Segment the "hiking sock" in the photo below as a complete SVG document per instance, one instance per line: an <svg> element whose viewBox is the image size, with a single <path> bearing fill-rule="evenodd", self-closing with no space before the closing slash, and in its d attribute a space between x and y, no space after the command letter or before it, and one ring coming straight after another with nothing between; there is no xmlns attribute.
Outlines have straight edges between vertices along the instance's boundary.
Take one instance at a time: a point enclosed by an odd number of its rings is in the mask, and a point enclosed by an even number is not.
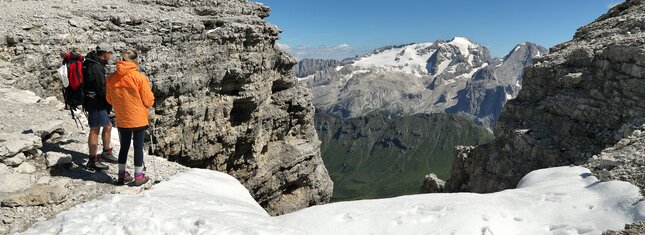
<svg viewBox="0 0 645 235"><path fill-rule="evenodd" d="M122 173L126 171L126 164L118 164L118 173Z"/></svg>
<svg viewBox="0 0 645 235"><path fill-rule="evenodd" d="M142 173L143 169L143 167L139 167L135 166L135 175Z"/></svg>

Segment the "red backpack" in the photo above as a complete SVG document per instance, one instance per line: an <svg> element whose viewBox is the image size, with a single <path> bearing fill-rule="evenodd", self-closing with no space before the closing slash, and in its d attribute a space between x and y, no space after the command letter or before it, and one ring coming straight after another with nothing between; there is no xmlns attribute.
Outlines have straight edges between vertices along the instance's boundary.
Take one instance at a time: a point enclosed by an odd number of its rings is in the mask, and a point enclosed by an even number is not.
<svg viewBox="0 0 645 235"><path fill-rule="evenodd" d="M79 107L83 105L85 96L84 87L83 89L84 82L83 72L82 70L84 57L73 51L66 54L63 59L63 65L58 71L61 77L63 85L63 95L66 107L71 111L72 118L76 120L74 113Z"/></svg>
<svg viewBox="0 0 645 235"><path fill-rule="evenodd" d="M65 55L63 60L63 64L67 67L67 78L69 82L69 86L73 92L80 89L84 81L83 77L82 66L83 60L83 56L75 52L70 52Z"/></svg>

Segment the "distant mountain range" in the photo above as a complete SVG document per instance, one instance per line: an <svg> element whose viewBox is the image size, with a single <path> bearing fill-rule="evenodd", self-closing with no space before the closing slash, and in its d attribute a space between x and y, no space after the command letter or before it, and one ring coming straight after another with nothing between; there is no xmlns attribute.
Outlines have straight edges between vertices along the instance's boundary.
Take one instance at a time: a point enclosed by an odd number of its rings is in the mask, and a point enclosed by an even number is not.
<svg viewBox="0 0 645 235"><path fill-rule="evenodd" d="M334 113L344 118L360 117L375 111L384 111L405 114L428 113L444 113L461 114L488 128L494 126L503 106L506 101L515 97L521 87L523 69L532 63L532 59L549 52L546 48L529 42L519 44L503 58L492 58L487 48L462 37L456 37L449 41L438 40L432 43L419 43L382 47L369 54L340 61L330 60L304 59L294 69L296 76L310 87L314 94L314 104L319 111Z"/></svg>
<svg viewBox="0 0 645 235"><path fill-rule="evenodd" d="M458 145L474 145L487 143L494 137L488 129L492 129L506 101L515 97L521 88L523 68L532 63L533 58L547 53L547 49L532 43L520 43L503 58L493 58L486 48L465 38L458 37L451 40L383 47L369 54L340 61L334 60L304 59L294 67L294 74L313 91L316 110L315 125L322 144L321 151L326 166L334 183L333 201L390 197L418 193L424 176L431 171L443 179L447 179L452 165L454 147Z"/></svg>

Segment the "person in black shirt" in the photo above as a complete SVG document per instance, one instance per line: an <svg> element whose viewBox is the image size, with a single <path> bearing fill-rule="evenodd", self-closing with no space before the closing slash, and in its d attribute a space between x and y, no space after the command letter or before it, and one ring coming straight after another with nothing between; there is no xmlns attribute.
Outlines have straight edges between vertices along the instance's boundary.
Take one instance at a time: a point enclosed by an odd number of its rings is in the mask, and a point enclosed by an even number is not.
<svg viewBox="0 0 645 235"><path fill-rule="evenodd" d="M107 63L111 58L114 50L110 45L102 43L86 56L83 65L83 71L85 95L84 107L88 114L88 122L90 127L90 131L88 139L89 157L89 161L86 167L101 170L105 170L110 167L102 163L102 161L116 163L117 159L112 154L112 149L110 143L112 124L109 115L112 108L105 98L106 90ZM99 155L98 153L98 140L99 134L101 134L103 146L103 152Z"/></svg>

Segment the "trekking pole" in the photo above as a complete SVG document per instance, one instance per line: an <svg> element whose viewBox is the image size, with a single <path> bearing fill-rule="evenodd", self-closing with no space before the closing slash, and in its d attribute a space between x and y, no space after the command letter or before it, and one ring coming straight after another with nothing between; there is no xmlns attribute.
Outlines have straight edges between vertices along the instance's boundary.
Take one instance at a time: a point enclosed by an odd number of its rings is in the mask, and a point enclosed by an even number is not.
<svg viewBox="0 0 645 235"><path fill-rule="evenodd" d="M157 169L155 151L154 142L153 138L154 139L156 135L156 128L155 130L156 122L156 116L153 120L151 135L150 141L153 154L151 157L152 157L153 161L153 170L154 174L153 181L153 185L161 181L158 178Z"/></svg>

